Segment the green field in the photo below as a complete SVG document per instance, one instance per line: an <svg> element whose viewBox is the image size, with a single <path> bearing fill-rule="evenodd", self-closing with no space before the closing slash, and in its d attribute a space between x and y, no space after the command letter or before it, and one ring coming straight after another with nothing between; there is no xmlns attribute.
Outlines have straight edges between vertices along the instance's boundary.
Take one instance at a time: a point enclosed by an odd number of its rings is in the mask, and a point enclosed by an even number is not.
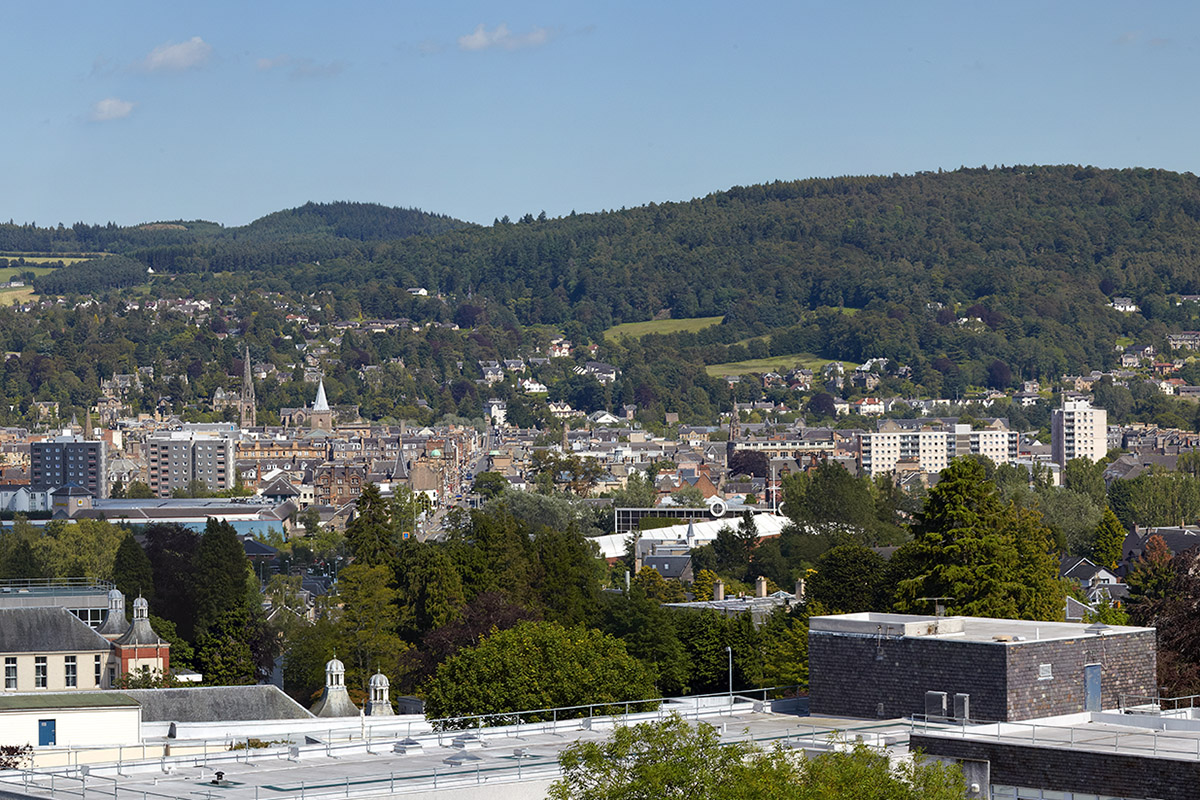
<svg viewBox="0 0 1200 800"><path fill-rule="evenodd" d="M15 305L33 296L35 291L30 287L24 287L15 289L0 289L0 305Z"/></svg>
<svg viewBox="0 0 1200 800"><path fill-rule="evenodd" d="M24 259L27 264L39 264L52 263L60 261L65 265L69 265L108 254L102 253L87 253L81 256L67 257L50 253L14 252L0 252L0 258L11 260Z"/></svg>
<svg viewBox="0 0 1200 800"><path fill-rule="evenodd" d="M31 272L37 275L43 275L52 272L55 268L43 267L26 266L24 267L12 267L0 268L0 283L6 283L26 272Z"/></svg>
<svg viewBox="0 0 1200 800"><path fill-rule="evenodd" d="M710 365L706 367L706 372L711 376L738 376L756 373L776 372L783 373L797 367L806 367L815 371L831 361L808 353L799 353L773 357ZM842 361L847 370L852 370L858 365L852 362Z"/></svg>
<svg viewBox="0 0 1200 800"><path fill-rule="evenodd" d="M604 338L616 340L623 338L639 338L648 334L667 334L681 332L695 332L707 327L718 324L723 320L723 316L708 317L687 319L668 319L620 324L609 329L604 332Z"/></svg>

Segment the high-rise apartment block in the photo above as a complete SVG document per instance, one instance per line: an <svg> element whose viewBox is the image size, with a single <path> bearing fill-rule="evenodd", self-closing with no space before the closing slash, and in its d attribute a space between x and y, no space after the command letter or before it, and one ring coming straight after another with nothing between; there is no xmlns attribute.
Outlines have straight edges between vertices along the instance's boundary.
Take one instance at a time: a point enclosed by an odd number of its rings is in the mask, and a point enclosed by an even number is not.
<svg viewBox="0 0 1200 800"><path fill-rule="evenodd" d="M208 491L219 491L232 488L236 480L235 457L235 440L227 432L187 430L156 434L149 437L145 444L148 484L157 497L170 497L175 490L188 490L193 481L200 481Z"/></svg>
<svg viewBox="0 0 1200 800"><path fill-rule="evenodd" d="M66 434L45 441L32 443L30 450L31 464L31 486L56 488L70 484L86 489L96 498L108 497L108 486L106 468L106 444L102 441L90 441L81 436Z"/></svg>
<svg viewBox="0 0 1200 800"><path fill-rule="evenodd" d="M1052 416L1052 461L1063 466L1072 459L1081 458L1094 462L1104 457L1107 452L1107 411L1093 406L1087 398L1065 397L1061 409L1054 409Z"/></svg>

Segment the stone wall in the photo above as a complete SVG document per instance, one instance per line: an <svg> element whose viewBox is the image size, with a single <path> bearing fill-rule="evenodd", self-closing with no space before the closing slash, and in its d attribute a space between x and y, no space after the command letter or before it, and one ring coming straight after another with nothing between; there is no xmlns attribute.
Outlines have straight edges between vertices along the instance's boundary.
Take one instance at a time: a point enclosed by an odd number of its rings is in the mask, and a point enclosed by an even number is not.
<svg viewBox="0 0 1200 800"><path fill-rule="evenodd" d="M1154 695L1156 682L1155 632L1151 631L1061 640L1002 643L949 638L883 637L814 631L809 633L810 713L872 719L881 715L885 718L924 714L926 691L947 692L947 709L952 713L955 693L970 694L970 718L983 721L1011 721L1085 711L1084 665L1101 663L1102 708L1116 708L1120 694ZM1040 666L1048 663L1051 677L1041 678Z"/></svg>
<svg viewBox="0 0 1200 800"><path fill-rule="evenodd" d="M1003 719L1007 713L1005 701L1007 675L1004 645L994 643L912 637L883 637L837 634L809 631L810 713L876 719L879 704L883 704L883 719L925 713L925 691L939 691L948 693L948 710L952 712L954 693L970 694L970 717L985 720Z"/></svg>
<svg viewBox="0 0 1200 800"><path fill-rule="evenodd" d="M1085 690L1084 665L1101 664L1101 708L1108 709L1118 707L1122 693L1156 697L1156 643L1154 630L1135 633L1082 637L1078 639L1024 642L1008 646L1008 713L1006 719L1019 720L1085 711ZM1049 665L1051 677L1043 678L1038 675L1042 665Z"/></svg>
<svg viewBox="0 0 1200 800"><path fill-rule="evenodd" d="M1143 797L1165 800L1195 800L1200 782L1200 761L1159 758L1144 753L1136 755L1011 744L980 740L967 740L915 734L910 737L910 747L934 756L990 762L991 784L1016 786L1108 796Z"/></svg>

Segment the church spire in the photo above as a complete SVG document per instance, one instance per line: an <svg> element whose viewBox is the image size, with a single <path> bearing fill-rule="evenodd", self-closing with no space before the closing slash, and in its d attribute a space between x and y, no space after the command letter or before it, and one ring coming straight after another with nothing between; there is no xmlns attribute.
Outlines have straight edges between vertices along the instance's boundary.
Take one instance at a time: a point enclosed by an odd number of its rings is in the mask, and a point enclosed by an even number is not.
<svg viewBox="0 0 1200 800"><path fill-rule="evenodd" d="M320 378L316 397L313 404L312 410L316 412L326 412L330 410L327 399L323 383L323 378Z"/></svg>
<svg viewBox="0 0 1200 800"><path fill-rule="evenodd" d="M244 370L239 404L240 424L241 428L251 428L256 426L256 401L253 381L252 368L248 346L246 346L244 357Z"/></svg>

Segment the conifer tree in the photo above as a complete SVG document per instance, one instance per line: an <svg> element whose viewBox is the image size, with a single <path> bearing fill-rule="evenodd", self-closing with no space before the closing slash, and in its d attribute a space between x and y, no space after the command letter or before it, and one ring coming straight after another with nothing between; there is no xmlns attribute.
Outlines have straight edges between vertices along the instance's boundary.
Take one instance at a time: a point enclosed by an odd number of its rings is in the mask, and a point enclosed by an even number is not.
<svg viewBox="0 0 1200 800"><path fill-rule="evenodd" d="M1109 569L1115 569L1122 556L1122 546L1127 533L1110 507L1105 507L1101 521L1097 527L1093 536L1092 553L1093 558L1097 564Z"/></svg>
<svg viewBox="0 0 1200 800"><path fill-rule="evenodd" d="M154 602L154 577L151 562L141 546L131 532L126 534L116 552L113 568L113 580L117 588L129 599L140 595L147 599L153 608Z"/></svg>

